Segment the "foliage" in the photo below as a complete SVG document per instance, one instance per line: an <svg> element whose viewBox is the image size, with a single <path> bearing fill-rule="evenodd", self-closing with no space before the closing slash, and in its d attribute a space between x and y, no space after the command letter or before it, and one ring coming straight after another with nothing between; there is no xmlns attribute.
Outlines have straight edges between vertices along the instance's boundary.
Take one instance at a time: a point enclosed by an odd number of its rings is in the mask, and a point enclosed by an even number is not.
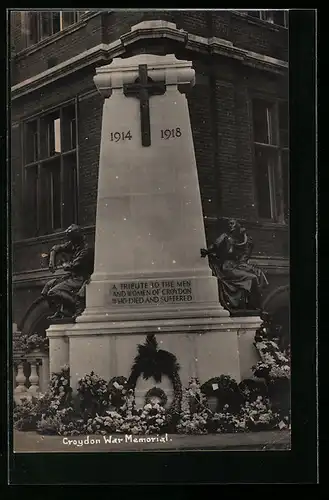
<svg viewBox="0 0 329 500"><path fill-rule="evenodd" d="M103 415L109 408L110 398L110 394L107 381L100 377L93 372L88 375L86 375L78 381L78 393L80 397L80 405L82 413L89 417L93 417L97 415Z"/></svg>
<svg viewBox="0 0 329 500"><path fill-rule="evenodd" d="M24 431L31 431L36 430L37 423L40 418L40 414L37 407L35 398L21 398L21 404L14 403L13 412L13 417L14 425L17 430Z"/></svg>
<svg viewBox="0 0 329 500"><path fill-rule="evenodd" d="M194 379L189 385L184 392L181 415L177 427L177 432L187 434L228 433L280 429L285 429L289 427L290 423L290 415L287 411L284 417L280 412L273 411L271 403L269 399L259 395L248 400L247 398L255 394L251 389L245 397L244 403L238 408L235 403L232 408L226 403L219 412L212 413L207 406L205 399L200 398L200 389L198 386L198 381ZM193 398L197 400L193 406Z"/></svg>
<svg viewBox="0 0 329 500"><path fill-rule="evenodd" d="M70 371L68 365L64 365L60 371L51 375L49 387L49 394L57 398L60 403L65 403L69 401L71 397L72 391L70 384Z"/></svg>
<svg viewBox="0 0 329 500"><path fill-rule="evenodd" d="M286 418L289 413L290 416L290 379L291 375L290 364L290 351L286 352L281 351L276 340L269 335L269 328L260 329L256 332L254 344L258 352L261 359L256 365L252 367L255 377L261 377L266 381L267 389L267 394L271 401L272 410L281 418Z"/></svg>
<svg viewBox="0 0 329 500"><path fill-rule="evenodd" d="M45 435L47 434L67 436L72 436L81 434L85 434L86 427L84 419L80 417L76 414L74 409L70 405L70 407L59 409L55 414L49 415L43 414L41 418L37 424L37 431L41 434Z"/></svg>
<svg viewBox="0 0 329 500"><path fill-rule="evenodd" d="M231 377L227 375L221 375L220 377L216 377L212 378L205 383L201 386L201 390L205 396L210 397L215 397L217 400L217 406L216 411L219 411L223 409L225 405L228 405L236 410L240 407L243 397L236 381Z"/></svg>
<svg viewBox="0 0 329 500"><path fill-rule="evenodd" d="M242 380L239 385L239 390L243 398L243 401L254 401L258 396L262 396L262 398L268 397L268 386L265 381L265 380L260 378L254 377L255 378L250 378Z"/></svg>
<svg viewBox="0 0 329 500"><path fill-rule="evenodd" d="M109 399L111 406L117 409L121 408L125 402L125 398L127 381L126 377L121 376L117 377L113 377L110 381L108 385Z"/></svg>
<svg viewBox="0 0 329 500"><path fill-rule="evenodd" d="M280 415L274 412L271 407L270 402L268 398L262 398L262 396L258 396L256 400L249 402L247 400L241 409L241 416L245 423L247 429L251 431L269 430L282 427L281 419ZM289 419L289 415L286 418L286 423L284 423L284 428L288 428Z"/></svg>
<svg viewBox="0 0 329 500"><path fill-rule="evenodd" d="M17 430L39 430L40 424L42 431L46 430L47 433L53 433L57 434L59 428L56 423L64 416L66 410L72 402L71 395L72 391L69 385L69 366L64 366L60 372L52 374L48 390L45 394L39 394L38 398L22 398L20 404L14 404L14 410L13 415L14 425ZM52 427L54 428L54 433L47 430Z"/></svg>
<svg viewBox="0 0 329 500"><path fill-rule="evenodd" d="M13 353L18 352L24 355L28 354L34 350L38 350L45 353L49 353L49 340L47 337L43 337L36 334L29 335L31 336L25 335L18 335L13 338Z"/></svg>
<svg viewBox="0 0 329 500"><path fill-rule="evenodd" d="M179 370L179 365L175 356L171 353L164 350L158 349L158 345L154 334L150 335L147 335L145 344L137 345L138 353L134 360L134 362L128 382L129 387L134 388L138 377L141 376L146 380L153 377L157 383L162 381L162 375L166 375L170 378L172 378L173 374Z"/></svg>
<svg viewBox="0 0 329 500"><path fill-rule="evenodd" d="M199 382L197 378L192 378L183 392L183 394L180 417L176 427L176 432L183 434L207 434L207 428L208 420L211 414L210 410L207 408L206 399L201 390Z"/></svg>
<svg viewBox="0 0 329 500"><path fill-rule="evenodd" d="M264 311L261 316L263 321L259 328L255 332L254 344L258 352L261 359L256 365L252 367L254 374L258 377L265 378L268 382L278 379L290 379L290 348L286 352L282 352L279 347L279 339L277 333L277 328L273 323L271 316Z"/></svg>
<svg viewBox="0 0 329 500"><path fill-rule="evenodd" d="M168 410L164 409L166 398L162 390L149 390L143 408L136 408L134 390L125 377L115 377L108 383L93 372L79 380L77 389L78 393L77 397L72 396L69 367L65 367L58 373L52 374L48 392L37 399L26 400L20 405L14 407L14 427L20 430L35 430L43 434L65 435L122 433L129 434L160 434L166 432L185 434L229 433L290 428L290 419L289 404L283 402L279 389L286 393L289 382L290 369L283 368L282 372L284 376L277 376L278 372L275 368L287 366L286 357L278 351L276 343L262 339L257 344L262 360L255 368L255 373L260 373L266 364L266 381L258 378L249 379L237 384L235 380L225 374L209 380L201 386L198 378L192 378L182 392L179 375L177 381L177 366L174 358L161 355L158 359L167 359L167 363L160 364L162 373L169 373L168 368L171 364L171 374L176 395L176 405ZM142 356L135 361L135 375L142 373L154 377L154 373L159 373L146 354L158 349L154 340L150 337L140 352ZM209 407L207 399L214 396L218 399L218 403L215 413Z"/></svg>
<svg viewBox="0 0 329 500"><path fill-rule="evenodd" d="M163 375L167 376L173 385L174 393L174 397L171 406L168 411L168 422L170 421L172 427L175 423L179 413L182 395L182 387L179 372L180 368L175 355L167 351L159 349L156 338L154 334L146 335L146 342L137 346L138 353L135 358L127 384L127 389L135 389L138 378L142 376L146 380L153 377L156 382L161 382Z"/></svg>
<svg viewBox="0 0 329 500"><path fill-rule="evenodd" d="M256 376L268 379L276 379L283 378L290 379L290 367L289 360L280 350L278 346L274 341L263 340L255 343L255 346L262 360L252 367L253 371Z"/></svg>
<svg viewBox="0 0 329 500"><path fill-rule="evenodd" d="M103 434L113 433L140 434L151 434L164 432L167 421L166 418L166 410L160 404L152 402L145 404L143 408L136 409L134 399L134 394L132 390L128 390L126 397L126 404L118 411L106 411L104 416L97 415L93 418L87 420L86 429L88 433Z"/></svg>

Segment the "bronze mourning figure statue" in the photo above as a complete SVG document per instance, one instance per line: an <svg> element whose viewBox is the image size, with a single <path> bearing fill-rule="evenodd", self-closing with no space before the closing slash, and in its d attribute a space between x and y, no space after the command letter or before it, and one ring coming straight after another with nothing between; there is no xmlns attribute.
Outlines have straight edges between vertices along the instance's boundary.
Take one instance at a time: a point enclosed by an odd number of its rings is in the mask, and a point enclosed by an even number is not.
<svg viewBox="0 0 329 500"><path fill-rule="evenodd" d="M68 318L75 319L83 310L85 306L85 286L89 281L90 277L93 272L94 260L93 250L89 247L79 226L73 224L65 231L67 242L63 244L53 246L50 252L49 259L49 269L53 272L57 269L56 260L60 254L67 256L67 261L64 261L62 268L65 274L57 278L52 279L47 283L42 291L42 295L46 298L53 314L47 319L52 320L58 320Z"/></svg>
<svg viewBox="0 0 329 500"><path fill-rule="evenodd" d="M205 249L201 249L201 257L208 257L210 266L214 275L218 278L220 301L224 308L228 310L233 314L250 314L251 311L259 312L261 309L261 290L263 286L268 284L267 280L262 270L251 264L249 261L253 247L252 239L247 234L245 229L234 219L228 220L228 231L221 234L209 248Z"/></svg>

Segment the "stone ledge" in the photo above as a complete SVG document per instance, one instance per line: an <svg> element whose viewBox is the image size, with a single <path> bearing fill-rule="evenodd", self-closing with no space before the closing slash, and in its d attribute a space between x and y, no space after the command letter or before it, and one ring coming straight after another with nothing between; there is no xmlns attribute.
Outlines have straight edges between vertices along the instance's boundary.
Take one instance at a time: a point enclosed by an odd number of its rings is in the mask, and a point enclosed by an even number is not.
<svg viewBox="0 0 329 500"><path fill-rule="evenodd" d="M109 44L100 44L45 71L15 85L11 89L11 99L13 100L22 96L67 75L91 64L107 62L116 57L120 57L126 53L126 47L133 44L139 40L166 38L180 43L188 49L206 54L212 54L237 59L243 64L278 74L286 74L288 67L288 62L237 47L232 43L217 37L208 38L195 35L177 28L175 24L160 20L144 21L131 27L130 31L121 35L119 39Z"/></svg>
<svg viewBox="0 0 329 500"><path fill-rule="evenodd" d="M96 444L83 444L81 447L73 444L65 444L66 440L71 440L86 439L88 436L76 436L64 438L61 436L44 436L40 435L35 432L28 432L14 431L14 453L62 452L95 452L150 451L159 450L163 451L188 450L192 451L215 450L228 450L233 451L244 450L249 451L291 450L291 435L290 431L278 431L269 431L229 434L187 435L167 435L168 440L163 443L137 443L125 442L121 444L113 443L105 443L104 436L94 435L89 435L89 442L94 439ZM125 434L112 434L112 442L114 438L124 438ZM110 435L105 437L109 439Z"/></svg>

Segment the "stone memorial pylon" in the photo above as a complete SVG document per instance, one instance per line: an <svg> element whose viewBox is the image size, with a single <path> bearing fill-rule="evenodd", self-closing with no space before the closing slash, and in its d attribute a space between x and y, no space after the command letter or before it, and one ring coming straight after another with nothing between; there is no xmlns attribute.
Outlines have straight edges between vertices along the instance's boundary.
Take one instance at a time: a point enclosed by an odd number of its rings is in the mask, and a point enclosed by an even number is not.
<svg viewBox="0 0 329 500"><path fill-rule="evenodd" d="M60 335L69 339L67 348L73 386L77 379L92 370L106 379L119 375L128 376L138 343L144 340L146 334L154 333L163 347L175 354L181 366L182 381L186 382L190 376L197 376L204 381L221 374L229 374L240 381L238 334L240 328L254 329L255 318L232 319L219 303L217 281L212 275L207 260L200 258L200 248L206 246L204 225L197 170L187 100L184 92L195 83L195 74L191 62L178 60L172 55L161 56L143 54L125 59L117 58L109 65L98 68L94 81L104 99L99 169L95 245L95 269L86 293L86 309L73 326L66 325L65 333L60 325L47 332L58 343ZM62 348L58 345L56 352L64 352Z"/></svg>

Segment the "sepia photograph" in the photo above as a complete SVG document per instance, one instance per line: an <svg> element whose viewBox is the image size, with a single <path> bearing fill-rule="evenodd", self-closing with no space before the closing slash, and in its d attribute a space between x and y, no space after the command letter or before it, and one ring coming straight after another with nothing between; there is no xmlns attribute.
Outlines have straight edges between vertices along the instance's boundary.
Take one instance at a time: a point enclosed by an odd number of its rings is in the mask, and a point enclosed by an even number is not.
<svg viewBox="0 0 329 500"><path fill-rule="evenodd" d="M80 10L9 10L10 136L12 271L12 427L14 453L99 453L149 451L265 451L291 449L289 158L289 10L160 10L154 9Z"/></svg>

